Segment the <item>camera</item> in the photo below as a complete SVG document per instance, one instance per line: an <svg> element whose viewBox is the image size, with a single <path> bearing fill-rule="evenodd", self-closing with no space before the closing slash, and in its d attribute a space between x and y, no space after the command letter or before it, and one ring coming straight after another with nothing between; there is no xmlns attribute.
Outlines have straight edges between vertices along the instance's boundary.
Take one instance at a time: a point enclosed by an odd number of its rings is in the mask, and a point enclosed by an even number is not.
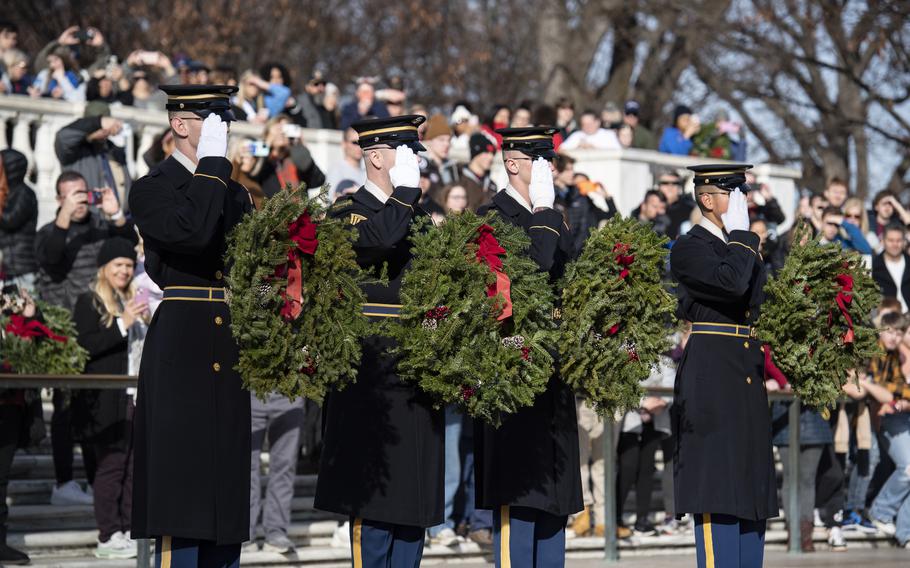
<svg viewBox="0 0 910 568"><path fill-rule="evenodd" d="M87 192L87 201L86 201L88 205L100 205L103 199L103 192L98 190L92 190Z"/></svg>
<svg viewBox="0 0 910 568"><path fill-rule="evenodd" d="M300 126L295 124L283 124L282 127L283 134L290 139L297 139L301 138L302 130Z"/></svg>
<svg viewBox="0 0 910 568"><path fill-rule="evenodd" d="M93 31L89 29L85 30L81 29L74 33L74 37L80 42L84 43L94 38L95 35Z"/></svg>
<svg viewBox="0 0 910 568"><path fill-rule="evenodd" d="M259 140L248 142L247 147L248 150L253 157L267 157L269 154L270 148L264 141Z"/></svg>

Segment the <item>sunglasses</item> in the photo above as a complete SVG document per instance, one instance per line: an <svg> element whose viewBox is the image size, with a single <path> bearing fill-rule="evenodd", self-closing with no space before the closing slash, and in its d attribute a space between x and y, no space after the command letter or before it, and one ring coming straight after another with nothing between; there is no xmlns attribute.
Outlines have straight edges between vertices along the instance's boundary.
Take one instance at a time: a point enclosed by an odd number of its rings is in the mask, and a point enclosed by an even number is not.
<svg viewBox="0 0 910 568"><path fill-rule="evenodd" d="M661 180L657 183L660 185L668 185L679 186L682 184L678 181Z"/></svg>
<svg viewBox="0 0 910 568"><path fill-rule="evenodd" d="M844 214L845 219L846 218L850 218L859 219L861 218L861 214Z"/></svg>

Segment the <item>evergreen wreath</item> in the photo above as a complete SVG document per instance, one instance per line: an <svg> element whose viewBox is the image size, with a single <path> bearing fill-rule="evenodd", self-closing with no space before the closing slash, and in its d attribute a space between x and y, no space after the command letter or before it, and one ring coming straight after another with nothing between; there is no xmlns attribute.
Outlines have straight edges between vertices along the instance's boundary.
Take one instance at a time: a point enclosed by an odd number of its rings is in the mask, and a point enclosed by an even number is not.
<svg viewBox="0 0 910 568"><path fill-rule="evenodd" d="M858 253L845 251L839 243L821 244L812 234L809 226L801 221L795 230L793 245L778 276L769 278L765 288L766 298L755 326L758 338L770 346L770 354L774 363L787 377L793 391L807 406L822 410L832 406L842 394L842 387L847 381L850 370L861 366L869 358L879 354L878 335L868 319L879 298L879 289Z"/></svg>
<svg viewBox="0 0 910 568"><path fill-rule="evenodd" d="M73 375L82 373L88 358L88 352L76 341L77 331L70 313L67 309L42 302L36 302L39 316L29 318L21 314L24 303L18 296L6 295L0 301L3 307L0 317L0 352L2 356L0 363L0 372L11 372L23 374Z"/></svg>
<svg viewBox="0 0 910 568"><path fill-rule="evenodd" d="M567 267L562 294L562 321L559 345L562 378L590 402L597 413L604 416L638 407L643 393L640 382L648 378L659 363L659 356L670 348L671 323L676 302L660 280L668 255L667 238L657 235L648 225L617 215L590 235L579 258Z"/></svg>
<svg viewBox="0 0 910 568"><path fill-rule="evenodd" d="M361 338L367 333L368 323L361 311L365 298L360 286L363 276L352 247L356 234L346 222L325 216L324 191L318 196L308 199L305 185L295 188L289 186L264 202L262 209L247 216L229 235L226 259L231 268L228 283L232 333L241 350L237 368L245 386L262 399L274 391L292 399L301 396L321 403L329 387L341 388L355 379L361 355Z"/></svg>
<svg viewBox="0 0 910 568"><path fill-rule="evenodd" d="M526 253L531 243L524 231L501 220L492 212L483 218L471 212L451 216L440 226L431 228L425 219L417 223L411 236L414 257L401 285L401 317L386 324L386 333L397 340L398 373L405 380L414 382L440 404L458 404L471 416L498 426L506 415L533 404L537 395L544 391L553 372L552 348L555 337L553 314L554 293L548 277Z"/></svg>

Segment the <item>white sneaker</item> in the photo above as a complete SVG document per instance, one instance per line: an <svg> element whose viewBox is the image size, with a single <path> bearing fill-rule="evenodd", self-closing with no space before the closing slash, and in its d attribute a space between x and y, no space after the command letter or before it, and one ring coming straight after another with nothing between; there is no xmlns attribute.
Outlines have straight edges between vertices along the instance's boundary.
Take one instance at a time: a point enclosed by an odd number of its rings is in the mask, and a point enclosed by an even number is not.
<svg viewBox="0 0 910 568"><path fill-rule="evenodd" d="M834 551L847 551L847 545L840 527L832 527L829 531L827 541L828 543Z"/></svg>
<svg viewBox="0 0 910 568"><path fill-rule="evenodd" d="M818 509L814 509L813 520L814 526L818 528L821 528L825 526L824 522L822 521L820 517L820 513Z"/></svg>
<svg viewBox="0 0 910 568"><path fill-rule="evenodd" d="M896 533L896 525L892 522L886 522L875 519L871 519L873 524L875 525L877 529L889 537L894 537Z"/></svg>
<svg viewBox="0 0 910 568"><path fill-rule="evenodd" d="M446 527L430 539L431 544L449 547L458 544L459 538L453 529Z"/></svg>
<svg viewBox="0 0 910 568"><path fill-rule="evenodd" d="M337 527L334 532L330 546L334 548L343 548L345 549L350 548L351 543L350 540L350 523L347 521Z"/></svg>
<svg viewBox="0 0 910 568"><path fill-rule="evenodd" d="M93 497L84 492L80 486L72 479L62 485L53 487L50 503L56 506L93 505Z"/></svg>
<svg viewBox="0 0 910 568"><path fill-rule="evenodd" d="M137 557L137 551L135 546L131 546L122 533L118 531L111 536L107 542L98 542L94 554L96 558L103 559L129 559Z"/></svg>

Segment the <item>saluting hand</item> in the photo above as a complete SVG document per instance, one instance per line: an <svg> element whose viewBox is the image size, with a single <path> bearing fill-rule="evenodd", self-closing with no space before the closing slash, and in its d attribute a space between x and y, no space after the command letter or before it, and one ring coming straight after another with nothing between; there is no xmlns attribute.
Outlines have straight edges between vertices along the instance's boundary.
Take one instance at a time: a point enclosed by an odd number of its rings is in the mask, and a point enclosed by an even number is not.
<svg viewBox="0 0 910 568"><path fill-rule="evenodd" d="M227 149L227 124L222 121L219 115L215 114L211 114L202 122L201 134L196 153L198 161L206 157L226 157Z"/></svg>
<svg viewBox="0 0 910 568"><path fill-rule="evenodd" d="M396 148L395 165L389 170L390 180L394 188L405 187L415 188L419 187L420 179L420 172L417 158L412 149L404 145L400 145Z"/></svg>
<svg viewBox="0 0 910 568"><path fill-rule="evenodd" d="M748 207L745 195L738 188L730 193L727 212L721 215L724 226L728 232L739 230L749 230L749 220Z"/></svg>
<svg viewBox="0 0 910 568"><path fill-rule="evenodd" d="M549 162L540 156L532 162L531 177L529 187L529 197L532 205L532 209L545 208L552 208L555 201L555 190L553 180L553 174Z"/></svg>

